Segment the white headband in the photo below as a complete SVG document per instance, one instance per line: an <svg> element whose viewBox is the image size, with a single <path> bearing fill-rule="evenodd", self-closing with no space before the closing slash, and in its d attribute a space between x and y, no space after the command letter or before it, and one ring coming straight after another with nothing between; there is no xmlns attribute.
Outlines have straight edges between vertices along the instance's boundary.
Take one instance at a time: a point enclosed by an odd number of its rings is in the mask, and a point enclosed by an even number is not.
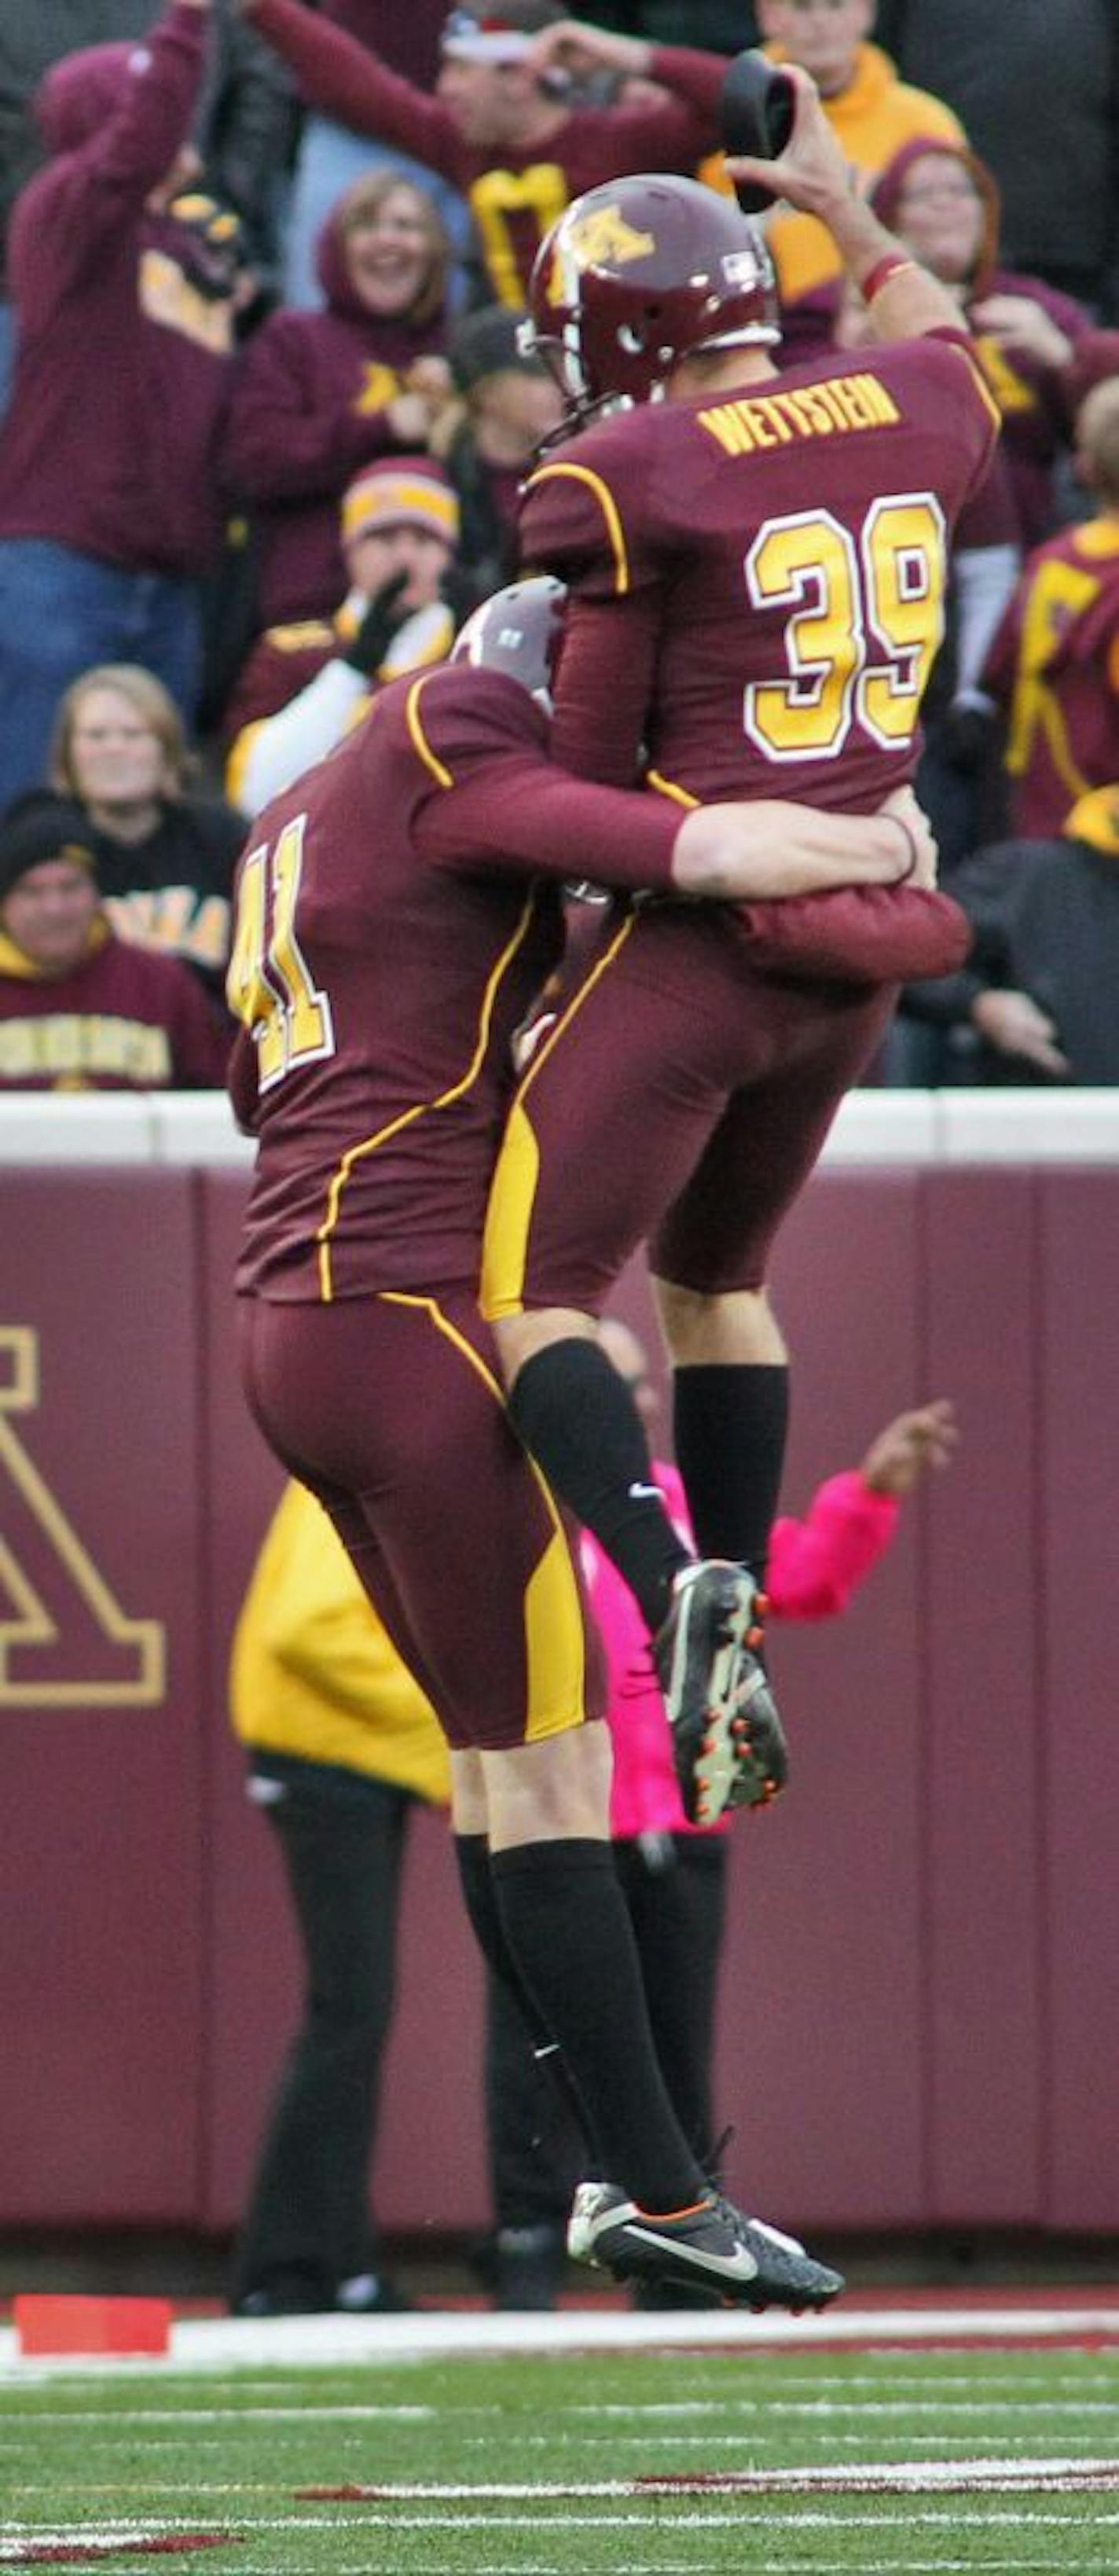
<svg viewBox="0 0 1119 2576"><path fill-rule="evenodd" d="M447 57L484 62L519 62L528 58L533 48L534 39L526 33L496 24L487 26L475 21L466 11L453 11L445 24L441 38L441 51Z"/></svg>

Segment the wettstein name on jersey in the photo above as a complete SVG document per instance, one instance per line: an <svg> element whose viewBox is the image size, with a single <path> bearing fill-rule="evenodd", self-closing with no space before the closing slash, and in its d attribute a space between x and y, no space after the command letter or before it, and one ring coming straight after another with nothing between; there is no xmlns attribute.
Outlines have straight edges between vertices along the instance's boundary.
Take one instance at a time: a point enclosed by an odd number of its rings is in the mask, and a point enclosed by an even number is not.
<svg viewBox="0 0 1119 2576"><path fill-rule="evenodd" d="M895 428L903 415L882 381L866 371L797 389L737 398L697 414L698 426L718 441L727 454L738 454L785 445L798 438L828 437L857 430Z"/></svg>

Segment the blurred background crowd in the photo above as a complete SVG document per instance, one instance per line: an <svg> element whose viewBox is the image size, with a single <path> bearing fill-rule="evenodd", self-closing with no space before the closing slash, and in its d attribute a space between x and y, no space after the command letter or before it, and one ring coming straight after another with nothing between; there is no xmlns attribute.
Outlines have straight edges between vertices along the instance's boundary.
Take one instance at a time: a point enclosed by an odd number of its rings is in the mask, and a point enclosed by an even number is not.
<svg viewBox="0 0 1119 2576"><path fill-rule="evenodd" d="M122 942L175 964L170 983L132 996L142 1029L182 1002L182 972L203 992L220 1061L231 867L253 813L355 722L386 679L443 658L468 608L515 570L517 485L559 418L560 395L516 334L536 244L569 195L625 170L672 167L722 186L717 103L728 56L749 43L805 64L878 211L959 298L1003 418L1001 452L955 543L947 633L928 702L920 787L939 836L942 876L970 912L977 942L966 973L906 992L872 1078L883 1083L1111 1083L1119 1073L1119 1032L1110 1002L1119 918L1119 32L1112 0L993 0L980 25L963 0L660 0L564 13L554 0L419 0L407 10L374 0L49 0L0 26L0 1074L3 1085L213 1083L214 1047L62 1041L56 1023L104 1019ZM779 207L767 220L781 290L786 364L866 332L820 227Z"/></svg>

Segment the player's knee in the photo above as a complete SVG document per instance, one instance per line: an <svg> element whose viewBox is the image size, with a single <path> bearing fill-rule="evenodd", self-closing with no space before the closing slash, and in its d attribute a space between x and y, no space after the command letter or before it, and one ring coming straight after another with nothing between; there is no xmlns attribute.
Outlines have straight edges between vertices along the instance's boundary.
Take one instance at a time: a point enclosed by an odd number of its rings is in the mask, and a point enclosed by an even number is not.
<svg viewBox="0 0 1119 2576"><path fill-rule="evenodd" d="M505 1386L511 1391L527 1361L556 1342L573 1338L597 1339L597 1328L594 1320L573 1310L549 1309L540 1311L525 1311L495 1320L493 1329Z"/></svg>

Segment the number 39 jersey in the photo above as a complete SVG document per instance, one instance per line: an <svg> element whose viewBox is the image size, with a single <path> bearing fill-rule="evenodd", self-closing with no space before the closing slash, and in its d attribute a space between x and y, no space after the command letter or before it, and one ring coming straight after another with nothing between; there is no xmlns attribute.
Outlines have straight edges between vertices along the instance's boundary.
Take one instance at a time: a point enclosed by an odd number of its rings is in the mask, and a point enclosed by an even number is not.
<svg viewBox="0 0 1119 2576"><path fill-rule="evenodd" d="M553 755L581 773L625 784L642 756L655 781L688 798L779 796L863 811L914 773L920 700L942 635L951 530L990 466L998 418L965 339L949 333L813 362L738 389L616 413L576 437L530 477L521 509L523 565L559 574L575 591L561 663Z"/></svg>

